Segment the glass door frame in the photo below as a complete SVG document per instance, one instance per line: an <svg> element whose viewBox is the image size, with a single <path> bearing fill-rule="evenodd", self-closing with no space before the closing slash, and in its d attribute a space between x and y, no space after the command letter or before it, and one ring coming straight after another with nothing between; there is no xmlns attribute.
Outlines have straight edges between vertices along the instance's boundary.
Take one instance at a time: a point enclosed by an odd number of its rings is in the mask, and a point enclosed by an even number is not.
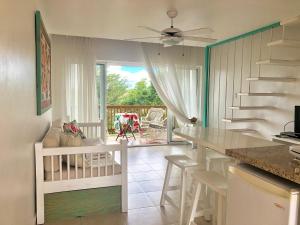
<svg viewBox="0 0 300 225"><path fill-rule="evenodd" d="M100 73L100 97L99 108L101 125L100 132L101 138L104 143L106 140L106 131L107 127L106 108L107 103L106 99L107 93L106 89L107 77L107 63L102 61L96 61L96 65L94 66L99 66L100 64L102 70Z"/></svg>

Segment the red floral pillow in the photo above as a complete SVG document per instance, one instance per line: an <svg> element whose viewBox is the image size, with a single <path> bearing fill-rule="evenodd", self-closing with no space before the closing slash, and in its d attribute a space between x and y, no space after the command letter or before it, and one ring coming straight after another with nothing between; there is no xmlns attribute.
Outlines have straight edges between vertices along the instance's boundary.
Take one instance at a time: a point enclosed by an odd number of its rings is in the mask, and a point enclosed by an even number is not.
<svg viewBox="0 0 300 225"><path fill-rule="evenodd" d="M78 136L78 135L83 139L85 139L86 138L82 131L81 130L78 126L76 120L71 121L73 122L68 123L64 123L63 128L64 132L68 134L73 134L71 135Z"/></svg>

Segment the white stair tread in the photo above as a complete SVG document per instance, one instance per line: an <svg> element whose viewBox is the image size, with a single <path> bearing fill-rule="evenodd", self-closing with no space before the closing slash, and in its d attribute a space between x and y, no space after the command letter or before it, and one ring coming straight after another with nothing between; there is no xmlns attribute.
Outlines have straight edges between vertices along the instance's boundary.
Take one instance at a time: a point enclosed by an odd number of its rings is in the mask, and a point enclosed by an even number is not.
<svg viewBox="0 0 300 225"><path fill-rule="evenodd" d="M248 81L263 81L278 82L291 82L296 81L296 78L290 77L249 77L245 79Z"/></svg>
<svg viewBox="0 0 300 225"><path fill-rule="evenodd" d="M280 24L280 25L285 26L300 26L300 16L296 16L296 17L286 19L281 21Z"/></svg>
<svg viewBox="0 0 300 225"><path fill-rule="evenodd" d="M237 93L238 96L282 96L285 94L281 93L275 93L271 92L267 93L253 93L247 92L243 92L241 93Z"/></svg>
<svg viewBox="0 0 300 225"><path fill-rule="evenodd" d="M278 40L267 43L267 46L271 47L275 46L273 47L293 47L297 48L300 47L300 41L293 40L289 40L281 39L282 40Z"/></svg>
<svg viewBox="0 0 300 225"><path fill-rule="evenodd" d="M241 122L253 122L262 120L264 119L258 118L254 118L256 117L250 118L250 117L248 118L225 118L221 120L224 122L232 123Z"/></svg>
<svg viewBox="0 0 300 225"><path fill-rule="evenodd" d="M228 109L237 110L257 110L268 109L272 109L275 107L271 106L231 106L227 108L230 108Z"/></svg>
<svg viewBox="0 0 300 225"><path fill-rule="evenodd" d="M198 163L185 155L169 155L164 157L166 158L166 159L171 162L177 166L181 168L193 167L198 166Z"/></svg>
<svg viewBox="0 0 300 225"><path fill-rule="evenodd" d="M300 66L300 60L291 60L275 59L266 59L268 60L264 60L258 61L255 63L258 65L272 65L289 66Z"/></svg>

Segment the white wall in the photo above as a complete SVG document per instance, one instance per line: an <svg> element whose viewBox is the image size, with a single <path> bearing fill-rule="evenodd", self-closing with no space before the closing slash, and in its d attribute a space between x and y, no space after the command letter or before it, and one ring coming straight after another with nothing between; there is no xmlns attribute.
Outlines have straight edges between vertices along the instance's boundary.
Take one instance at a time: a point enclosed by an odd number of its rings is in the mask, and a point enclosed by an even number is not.
<svg viewBox="0 0 300 225"><path fill-rule="evenodd" d="M35 0L1 0L0 13L1 17L0 24L0 103L1 107L0 114L0 179L1 186L0 197L0 224L11 225L31 225L35 224L35 188L34 155L34 142L40 139L49 125L51 118L51 110L46 113L42 116L36 116L35 49L34 22L34 13L37 5Z"/></svg>
<svg viewBox="0 0 300 225"><path fill-rule="evenodd" d="M269 59L271 57L277 59L300 59L300 49L294 48L268 48L267 44L271 39L276 40L280 39L282 35L282 26L274 29L232 42L212 48L211 54L209 112L209 126L230 129L242 129L247 128L257 130L260 135L269 138L273 135L277 134L283 130L283 125L288 121L293 120L294 110L294 105L300 105L300 67L295 67L268 65L261 65L260 76L279 77L289 76L297 78L296 82L287 83L281 82L251 82L250 85L246 78L250 76L255 77L259 76L259 66L255 63L260 59ZM284 93L285 97L250 97L248 96L240 97L235 94L241 92L248 92L250 87L250 92L273 92ZM224 117L233 118L254 117L266 119L264 121L254 122L248 122L229 124L221 121ZM240 111L228 109L231 105L238 106L273 106L277 108L271 110L262 110ZM288 29L286 37L290 39L296 39L300 40L300 31ZM288 126L289 130L293 130L293 126Z"/></svg>
<svg viewBox="0 0 300 225"><path fill-rule="evenodd" d="M116 62L143 65L144 62L143 55L140 43L127 41L96 38L91 38L93 46L95 46L96 58L98 60L106 62ZM52 67L53 77L52 82L53 94L53 119L60 118L63 111L64 106L61 100L64 93L64 89L62 86L62 81L60 73L63 71L62 68L58 68L60 63L55 61L60 57L62 47L66 42L68 36L58 35L51 35L52 43ZM200 51L198 62L199 60L199 65L203 65L203 48L197 47ZM157 48L158 51L161 45L153 44L153 48Z"/></svg>

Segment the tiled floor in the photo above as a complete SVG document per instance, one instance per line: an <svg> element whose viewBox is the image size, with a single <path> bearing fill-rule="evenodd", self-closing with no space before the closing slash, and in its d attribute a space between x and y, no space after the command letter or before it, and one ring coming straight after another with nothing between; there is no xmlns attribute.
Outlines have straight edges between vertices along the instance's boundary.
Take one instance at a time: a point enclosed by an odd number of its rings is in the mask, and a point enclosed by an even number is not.
<svg viewBox="0 0 300 225"><path fill-rule="evenodd" d="M164 179L166 164L165 155L174 154L184 154L192 156L195 152L190 145L180 145L178 146L164 146L140 147L130 148L128 155L128 168L129 190L129 194L128 198L129 202L129 209L128 213L118 213L85 217L67 221L62 221L58 223L49 223L46 225L172 225L177 223L178 212L172 207L168 205L164 207L159 206L160 197ZM171 177L171 182L175 184L179 181L179 170L175 169ZM172 198L178 200L178 193L172 193ZM199 221L199 224L204 225L209 224L204 221Z"/></svg>

